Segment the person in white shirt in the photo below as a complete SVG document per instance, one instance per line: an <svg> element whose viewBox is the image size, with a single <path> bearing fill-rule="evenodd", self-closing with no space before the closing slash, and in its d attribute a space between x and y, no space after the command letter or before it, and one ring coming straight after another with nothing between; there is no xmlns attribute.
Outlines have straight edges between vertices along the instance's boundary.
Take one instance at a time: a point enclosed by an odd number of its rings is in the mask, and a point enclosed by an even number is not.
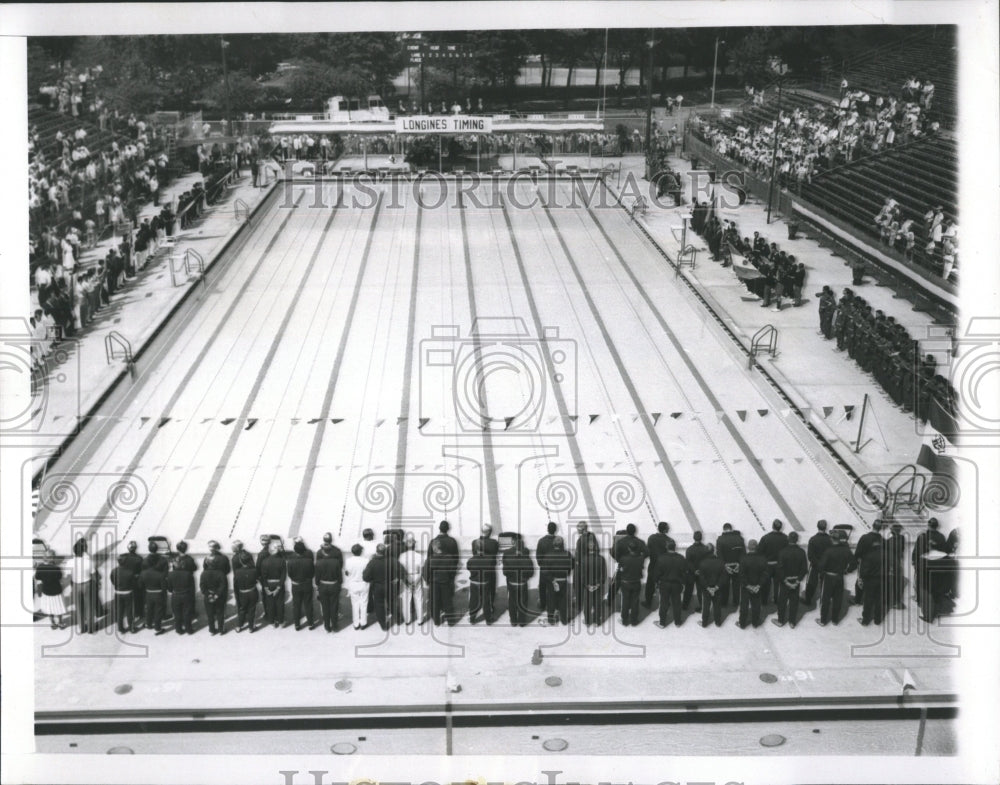
<svg viewBox="0 0 1000 785"><path fill-rule="evenodd" d="M402 613L404 621L408 625L423 618L423 586L422 579L423 559L416 549L416 542L413 533L407 533L404 546L405 550L399 555L398 559L403 571L401 575L401 591Z"/></svg>
<svg viewBox="0 0 1000 785"><path fill-rule="evenodd" d="M369 591L369 586L362 576L369 560L363 554L363 550L361 544L354 544L351 550L351 556L347 557L344 564L344 584L350 597L354 630L364 629L367 625L367 610Z"/></svg>
<svg viewBox="0 0 1000 785"><path fill-rule="evenodd" d="M72 578L74 602L74 612L80 633L96 633L96 610L97 590L94 564L88 552L86 540L79 538L73 546L74 556L72 560Z"/></svg>

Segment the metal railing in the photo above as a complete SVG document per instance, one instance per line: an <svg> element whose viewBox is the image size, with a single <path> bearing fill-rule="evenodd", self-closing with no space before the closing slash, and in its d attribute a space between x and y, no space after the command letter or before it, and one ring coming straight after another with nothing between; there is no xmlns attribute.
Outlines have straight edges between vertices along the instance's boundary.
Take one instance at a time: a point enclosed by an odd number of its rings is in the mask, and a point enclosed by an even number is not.
<svg viewBox="0 0 1000 785"><path fill-rule="evenodd" d="M239 221L241 212L242 211L246 223L250 223L250 209L247 203L241 198L237 198L234 202L234 216L235 220Z"/></svg>
<svg viewBox="0 0 1000 785"><path fill-rule="evenodd" d="M110 365L120 352L127 365L133 362L133 354L131 345L129 341L117 331L112 330L105 337L105 346L107 362Z"/></svg>
<svg viewBox="0 0 1000 785"><path fill-rule="evenodd" d="M882 505L884 513L891 517L895 515L897 508L906 507L919 514L924 509L924 491L926 483L926 477L918 471L916 464L909 464L902 467L888 479L885 485L885 498ZM894 483L900 479L898 487L894 488Z"/></svg>
<svg viewBox="0 0 1000 785"><path fill-rule="evenodd" d="M756 356L764 349L773 358L776 352L778 333L777 329L771 324L767 324L759 329L752 337L749 355L748 368L752 370L756 361ZM764 344L766 340L766 348Z"/></svg>

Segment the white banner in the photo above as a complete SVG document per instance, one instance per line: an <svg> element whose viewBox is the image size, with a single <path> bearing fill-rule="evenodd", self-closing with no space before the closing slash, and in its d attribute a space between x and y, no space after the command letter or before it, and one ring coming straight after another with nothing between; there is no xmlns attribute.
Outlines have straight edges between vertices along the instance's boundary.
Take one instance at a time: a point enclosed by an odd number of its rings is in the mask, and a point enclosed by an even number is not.
<svg viewBox="0 0 1000 785"><path fill-rule="evenodd" d="M483 116L459 115L442 115L438 116L396 116L395 121L396 133L423 134L434 134L479 133L488 134L492 133L493 117Z"/></svg>

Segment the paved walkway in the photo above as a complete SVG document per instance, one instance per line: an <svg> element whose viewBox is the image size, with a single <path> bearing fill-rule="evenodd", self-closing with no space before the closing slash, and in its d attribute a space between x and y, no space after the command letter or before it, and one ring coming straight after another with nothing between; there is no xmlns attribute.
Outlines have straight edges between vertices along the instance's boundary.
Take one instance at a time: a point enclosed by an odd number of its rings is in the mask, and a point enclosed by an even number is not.
<svg viewBox="0 0 1000 785"><path fill-rule="evenodd" d="M121 344L112 336L117 353L109 360L105 345L112 333L126 342L134 355L138 355L201 277L193 267L189 273L185 270L184 257L189 249L202 258L207 269L245 224L242 205L237 216L234 206L241 199L253 214L272 188L255 188L248 176L237 179L224 195L197 220L174 236L166 246L161 248L134 280L126 283L97 314L92 322L75 336L58 343L49 354L45 386L32 402L34 432L19 444L17 435L5 438L5 446L26 447L30 452L31 475L36 476L64 443L76 433L82 421L127 372ZM173 182L164 192L164 199L187 190L201 175L193 173ZM83 255L82 264L94 263L106 254L113 241L109 238ZM152 215L156 208L150 203L140 213L140 219ZM32 308L37 307L36 293L32 291Z"/></svg>

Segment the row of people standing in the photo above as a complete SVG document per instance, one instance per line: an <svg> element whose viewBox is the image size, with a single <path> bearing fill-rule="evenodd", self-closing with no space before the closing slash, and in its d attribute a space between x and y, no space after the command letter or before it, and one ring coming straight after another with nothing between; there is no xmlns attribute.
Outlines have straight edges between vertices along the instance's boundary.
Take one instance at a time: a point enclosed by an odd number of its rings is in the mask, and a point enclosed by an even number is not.
<svg viewBox="0 0 1000 785"><path fill-rule="evenodd" d="M469 622L491 624L500 617L496 600L498 569L507 583L507 609L511 626L525 626L535 619L527 588L538 571L538 607L543 625L568 624L579 612L587 626L600 625L620 600L622 626L640 623L640 604L651 609L654 594L660 595L656 627L680 626L695 597L702 627L721 626L729 606L738 608L738 627L761 626L763 609L772 601L777 611L773 624L797 626L800 602L811 606L819 595L819 624L839 623L846 598L846 574L858 570L853 600L862 606L861 625L880 624L887 609L903 607L906 540L899 523L888 527L877 520L851 552L846 533L821 521L804 550L795 531L784 534L782 522L775 520L769 533L748 541L728 523L713 544L696 530L693 543L681 555L665 521L643 542L632 523L616 534L608 555L614 571L610 572L596 535L581 521L572 554L554 522L537 544L534 559L520 538L503 551L488 525L474 542L465 565L469 578ZM315 555L299 537L287 553L278 539L265 535L256 559L237 540L230 559L213 540L196 582L197 565L182 541L170 560L152 542L148 556L140 556L133 541L110 573L115 622L121 633L136 632L141 618L146 628L164 634L163 622L172 613L177 634L194 632L196 590L201 592L210 634L225 634L227 605L231 592L236 606L236 632L255 631L261 625L284 627L289 583L292 619L297 630L317 627L314 602L318 596L325 631L340 630L341 595L346 588L354 630L366 628L371 612L383 631L398 625L457 623L454 595L460 565L458 544L444 521L423 558L412 534L390 529L377 546L370 529L346 558L328 533ZM917 539L911 554L915 589L923 619L931 621L942 595L958 590L953 578L957 530L946 541L933 518ZM98 576L82 538L74 546L73 581L75 606L80 632L95 632L102 612ZM35 572L44 612L55 626L62 623L61 570L50 551Z"/></svg>

